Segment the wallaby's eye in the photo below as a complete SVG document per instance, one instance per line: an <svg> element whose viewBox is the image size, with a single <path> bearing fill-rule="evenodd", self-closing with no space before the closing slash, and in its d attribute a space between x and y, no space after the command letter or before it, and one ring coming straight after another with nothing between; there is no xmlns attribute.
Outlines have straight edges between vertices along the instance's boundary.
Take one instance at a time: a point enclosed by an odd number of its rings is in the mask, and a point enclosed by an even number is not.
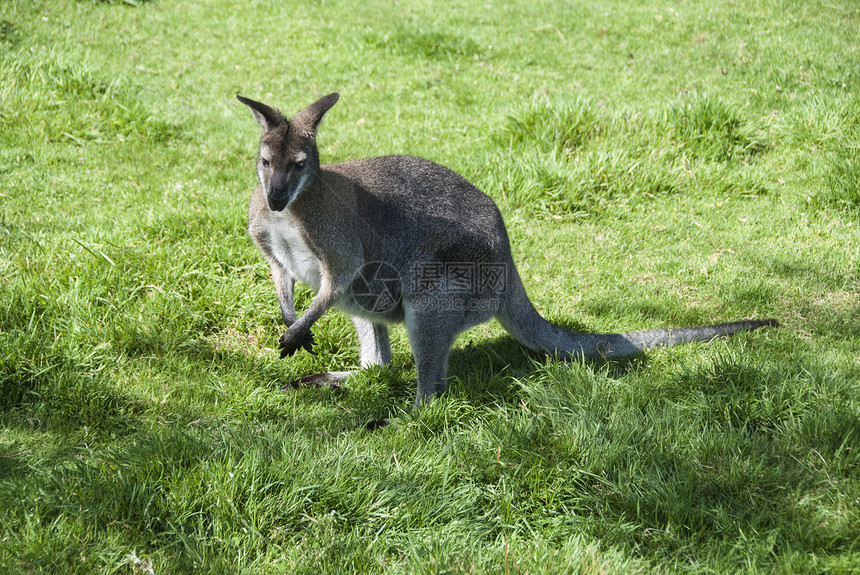
<svg viewBox="0 0 860 575"><path fill-rule="evenodd" d="M307 162L303 160L295 163L295 169L298 171L302 171L305 167L306 163Z"/></svg>
<svg viewBox="0 0 860 575"><path fill-rule="evenodd" d="M265 159L262 159L261 164L262 162L263 167L270 167L270 163L269 160Z"/></svg>

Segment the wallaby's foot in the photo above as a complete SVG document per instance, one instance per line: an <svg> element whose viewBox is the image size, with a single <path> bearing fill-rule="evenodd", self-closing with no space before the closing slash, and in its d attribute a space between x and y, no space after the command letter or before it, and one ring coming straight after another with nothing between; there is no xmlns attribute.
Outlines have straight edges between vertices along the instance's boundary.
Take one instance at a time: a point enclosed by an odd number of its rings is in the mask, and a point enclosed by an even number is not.
<svg viewBox="0 0 860 575"><path fill-rule="evenodd" d="M325 372L321 373L308 375L290 382L282 387L283 392L292 389L297 389L301 387L327 387L333 389L340 389L343 383L353 372Z"/></svg>
<svg viewBox="0 0 860 575"><path fill-rule="evenodd" d="M447 385L438 383L430 384L420 384L419 382L416 398L416 402L415 404L417 408L427 405L440 396L447 390Z"/></svg>
<svg viewBox="0 0 860 575"><path fill-rule="evenodd" d="M280 353L280 358L282 359L288 356L292 356L299 348L303 348L313 355L317 355L317 352L313 351L313 347L316 343L313 335L310 330L298 338L294 337L289 330L281 336L279 343Z"/></svg>

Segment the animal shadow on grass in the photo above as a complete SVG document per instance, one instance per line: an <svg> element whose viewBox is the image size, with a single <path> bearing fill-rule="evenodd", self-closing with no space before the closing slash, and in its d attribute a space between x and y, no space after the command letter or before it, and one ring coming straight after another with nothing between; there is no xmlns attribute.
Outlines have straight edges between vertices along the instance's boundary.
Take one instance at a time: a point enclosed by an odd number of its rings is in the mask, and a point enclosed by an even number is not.
<svg viewBox="0 0 860 575"><path fill-rule="evenodd" d="M477 342L468 338L468 332L462 340L469 343L455 345L449 356L448 389L442 399L447 396L477 407L498 404L512 404L519 402L519 387L514 381L532 374L548 356L528 350L508 334ZM352 406L355 410L370 414L405 412L412 408L415 386L414 364L411 354L399 353L387 367L359 371L353 376L355 384L331 380L313 375L297 378L282 387L285 392L301 393L314 389L329 389L333 393L344 394L342 401L348 404L361 403ZM595 368L607 367L612 375L622 376L643 363L638 358L623 361L591 362ZM386 418L371 417L364 426L371 431L384 427L391 422L390 416ZM564 328L582 330L582 326L560 323ZM372 393L358 388L369 384L374 388ZM360 400L350 398L354 394L361 395Z"/></svg>
<svg viewBox="0 0 860 575"><path fill-rule="evenodd" d="M512 381L530 376L545 362L551 360L550 356L532 351L524 347L511 336L506 334L494 339L477 342L471 341L465 346L452 349L449 364L449 393L463 394L471 404L485 405L497 402L509 403L518 401L519 386ZM607 368L612 376L623 376L642 364L641 358L606 361L589 361L585 364L595 369ZM581 326L567 325L563 322L555 322L560 326L570 330ZM577 363L579 360L560 360L568 364Z"/></svg>

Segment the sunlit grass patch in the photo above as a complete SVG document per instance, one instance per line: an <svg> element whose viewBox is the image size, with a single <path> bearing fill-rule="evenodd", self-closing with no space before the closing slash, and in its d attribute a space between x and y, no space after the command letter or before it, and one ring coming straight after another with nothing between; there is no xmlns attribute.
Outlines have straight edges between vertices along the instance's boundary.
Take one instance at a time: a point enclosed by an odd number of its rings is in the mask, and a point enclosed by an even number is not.
<svg viewBox="0 0 860 575"><path fill-rule="evenodd" d="M616 573L855 572L860 534L860 393L857 183L857 9L845 2L687 3L659 6L636 3L401 3L101 1L56 2L13 0L0 3L0 573ZM290 114L332 90L342 95L317 134L323 162L409 152L454 167L497 201L505 219L522 279L540 313L571 330L618 331L776 316L782 327L650 353L628 364L596 365L560 361L526 351L494 321L462 334L451 353L449 393L414 413L415 368L404 329L392 328L392 365L358 372L338 387L290 387L288 382L310 373L358 368L357 340L349 318L332 310L314 325L318 352L279 360L280 313L266 263L245 232L259 129L235 95L254 95ZM305 311L314 294L299 285L296 309Z"/></svg>
<svg viewBox="0 0 860 575"><path fill-rule="evenodd" d="M164 143L179 136L180 131L177 125L158 117L148 110L139 96L139 89L112 78L84 63L70 61L63 53L43 47L38 53L16 57L12 54L6 54L0 67L0 107L3 111L0 120L5 128L0 133L6 146L19 145L24 142L70 142L82 145L86 143L106 143L136 138L152 144Z"/></svg>

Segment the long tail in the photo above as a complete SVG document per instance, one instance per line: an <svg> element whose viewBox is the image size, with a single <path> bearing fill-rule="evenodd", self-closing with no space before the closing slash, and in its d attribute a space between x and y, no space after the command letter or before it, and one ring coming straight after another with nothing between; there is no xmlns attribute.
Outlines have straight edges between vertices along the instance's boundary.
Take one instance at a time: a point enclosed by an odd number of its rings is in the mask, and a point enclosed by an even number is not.
<svg viewBox="0 0 860 575"><path fill-rule="evenodd" d="M698 341L708 341L716 337L728 336L740 331L747 331L766 326L779 326L778 320L772 319L740 321L704 326L664 329L655 329L615 334L596 334L572 332L548 322L537 312L528 298L519 277L515 275L509 283L505 304L496 316L504 328L525 346L536 351L572 358L583 358L591 360L623 359L641 355L645 350L657 347L673 346Z"/></svg>

